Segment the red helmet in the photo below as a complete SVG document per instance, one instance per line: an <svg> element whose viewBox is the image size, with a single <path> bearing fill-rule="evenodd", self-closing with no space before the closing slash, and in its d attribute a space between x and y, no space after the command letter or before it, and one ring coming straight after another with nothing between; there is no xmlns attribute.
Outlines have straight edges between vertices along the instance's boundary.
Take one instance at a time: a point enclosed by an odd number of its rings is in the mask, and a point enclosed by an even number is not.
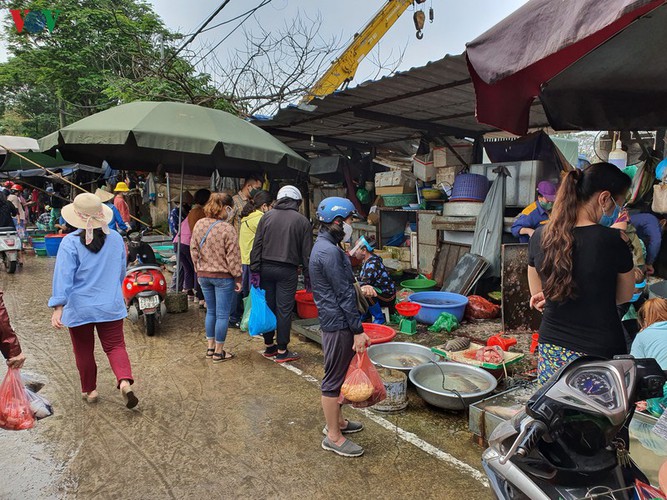
<svg viewBox="0 0 667 500"><path fill-rule="evenodd" d="M11 190L22 191L23 191L23 187L21 185L17 184L13 184L11 187Z"/></svg>

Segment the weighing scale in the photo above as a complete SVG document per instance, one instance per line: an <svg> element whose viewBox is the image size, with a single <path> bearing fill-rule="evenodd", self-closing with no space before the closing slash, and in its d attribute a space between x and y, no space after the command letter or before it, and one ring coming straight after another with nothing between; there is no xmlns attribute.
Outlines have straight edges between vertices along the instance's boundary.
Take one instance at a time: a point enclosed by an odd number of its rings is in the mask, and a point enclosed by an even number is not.
<svg viewBox="0 0 667 500"><path fill-rule="evenodd" d="M417 323L414 318L422 307L418 304L409 302L403 302L396 304L396 310L402 317L399 323L399 331L404 334L409 335L414 335L417 331Z"/></svg>

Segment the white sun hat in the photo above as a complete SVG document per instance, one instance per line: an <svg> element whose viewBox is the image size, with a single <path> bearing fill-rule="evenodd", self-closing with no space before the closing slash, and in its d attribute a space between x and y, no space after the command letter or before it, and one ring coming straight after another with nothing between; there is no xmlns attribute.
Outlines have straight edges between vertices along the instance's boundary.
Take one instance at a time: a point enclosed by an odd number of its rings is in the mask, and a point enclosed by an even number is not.
<svg viewBox="0 0 667 500"><path fill-rule="evenodd" d="M102 203L100 199L96 195L89 193L83 193L76 196L73 202L62 208L61 214L65 221L73 227L86 230L86 243L88 244L92 241L94 229L101 228L105 234L109 234L109 227L108 225L113 218L113 213L112 209Z"/></svg>

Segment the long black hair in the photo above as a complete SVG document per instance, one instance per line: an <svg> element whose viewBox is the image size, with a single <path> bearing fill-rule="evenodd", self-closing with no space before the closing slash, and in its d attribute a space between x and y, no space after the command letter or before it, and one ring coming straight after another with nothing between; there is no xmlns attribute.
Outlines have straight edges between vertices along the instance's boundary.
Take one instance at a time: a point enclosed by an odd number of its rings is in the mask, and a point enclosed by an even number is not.
<svg viewBox="0 0 667 500"><path fill-rule="evenodd" d="M246 217L263 205L265 204L269 205L272 201L272 197L268 191L259 190L253 197L253 198L246 203L241 213L241 218Z"/></svg>
<svg viewBox="0 0 667 500"><path fill-rule="evenodd" d="M86 244L86 229L82 230L79 236L81 244L85 246L87 249L93 253L98 253L102 248L104 244L106 239L106 235L101 228L97 228L93 230L93 238L90 244Z"/></svg>
<svg viewBox="0 0 667 500"><path fill-rule="evenodd" d="M578 208L586 203L597 193L609 191L613 199L626 193L631 184L631 179L613 164L605 163L595 163L583 170L573 170L566 175L559 189L549 221L542 233L541 244L544 254L541 271L544 278L543 286L545 297L553 301L562 301L576 297L576 285L573 274L574 229L576 225Z"/></svg>

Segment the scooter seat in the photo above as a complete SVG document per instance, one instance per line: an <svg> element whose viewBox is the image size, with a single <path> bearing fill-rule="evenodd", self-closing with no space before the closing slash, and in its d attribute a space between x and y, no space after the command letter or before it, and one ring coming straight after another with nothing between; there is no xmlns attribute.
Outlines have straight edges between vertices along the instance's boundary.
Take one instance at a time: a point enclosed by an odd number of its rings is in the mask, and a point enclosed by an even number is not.
<svg viewBox="0 0 667 500"><path fill-rule="evenodd" d="M127 268L126 273L127 275L131 272L142 271L153 270L162 271L161 267L154 265L145 265L141 264L143 265L139 265Z"/></svg>
<svg viewBox="0 0 667 500"><path fill-rule="evenodd" d="M16 235L17 231L15 227L14 227L0 227L0 234L15 233Z"/></svg>

